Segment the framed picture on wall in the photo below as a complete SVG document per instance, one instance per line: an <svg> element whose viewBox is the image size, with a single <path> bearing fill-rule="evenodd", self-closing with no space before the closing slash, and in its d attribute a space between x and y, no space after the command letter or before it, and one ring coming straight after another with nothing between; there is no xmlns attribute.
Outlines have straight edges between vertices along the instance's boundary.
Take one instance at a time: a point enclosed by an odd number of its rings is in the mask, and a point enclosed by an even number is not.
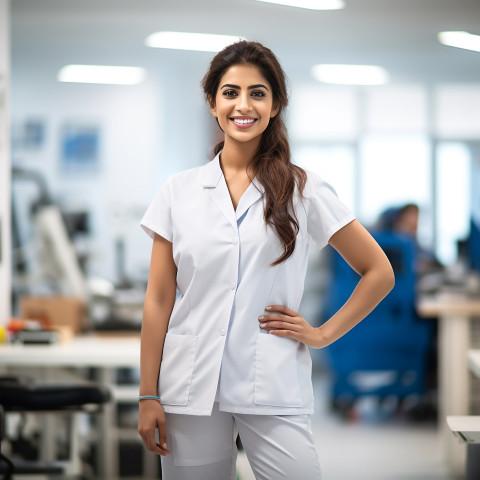
<svg viewBox="0 0 480 480"><path fill-rule="evenodd" d="M97 172L99 168L100 156L99 150L100 142L100 129L98 125L78 122L67 122L62 125L60 133L61 150L60 159L60 166L63 173L82 174L88 174Z"/></svg>
<svg viewBox="0 0 480 480"><path fill-rule="evenodd" d="M12 122L12 127L11 131L12 139L12 150L25 152L26 151L38 151L44 146L45 140L46 129L44 120L40 118L28 118L22 121L16 121Z"/></svg>

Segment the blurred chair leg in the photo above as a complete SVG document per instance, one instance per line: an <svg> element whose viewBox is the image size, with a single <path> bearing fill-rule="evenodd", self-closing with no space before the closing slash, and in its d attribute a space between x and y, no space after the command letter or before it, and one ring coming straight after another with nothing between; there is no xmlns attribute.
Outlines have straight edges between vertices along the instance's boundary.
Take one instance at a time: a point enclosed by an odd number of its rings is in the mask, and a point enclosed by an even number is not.
<svg viewBox="0 0 480 480"><path fill-rule="evenodd" d="M99 417L100 438L99 439L98 458L99 474L100 478L113 479L119 477L119 452L118 440L113 433L113 429L116 424L116 408L114 403L108 403L103 405L102 412ZM97 381L104 385L113 385L115 382L115 368L102 368L97 373Z"/></svg>
<svg viewBox="0 0 480 480"><path fill-rule="evenodd" d="M70 444L69 455L69 459L68 463L66 467L66 474L80 476L82 473L81 448L81 444L80 437L81 427L82 413L77 413L72 415L69 423L70 431L69 440Z"/></svg>
<svg viewBox="0 0 480 480"><path fill-rule="evenodd" d="M466 475L465 480L478 480L480 477L480 444L467 444L467 456L466 471Z"/></svg>
<svg viewBox="0 0 480 480"><path fill-rule="evenodd" d="M4 474L3 472L2 480L9 480L12 478L12 474L14 470L14 465L11 460L4 456L1 451L2 441L4 437L5 431L5 414L2 405L0 405L0 463L4 463L6 466Z"/></svg>
<svg viewBox="0 0 480 480"><path fill-rule="evenodd" d="M44 461L51 462L55 461L56 457L56 448L55 444L56 436L56 423L55 414L48 413L41 416L40 420L41 426L41 436L42 440L40 446L40 458Z"/></svg>

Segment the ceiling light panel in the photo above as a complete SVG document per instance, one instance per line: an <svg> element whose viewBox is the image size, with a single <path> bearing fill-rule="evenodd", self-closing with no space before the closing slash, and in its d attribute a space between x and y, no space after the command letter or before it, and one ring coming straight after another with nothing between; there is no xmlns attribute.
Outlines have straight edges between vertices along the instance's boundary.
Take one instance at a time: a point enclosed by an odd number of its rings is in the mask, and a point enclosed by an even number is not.
<svg viewBox="0 0 480 480"><path fill-rule="evenodd" d="M345 2L342 0L257 0L262 2L275 4L294 7L306 9L317 10L334 10L343 9L345 6Z"/></svg>
<svg viewBox="0 0 480 480"><path fill-rule="evenodd" d="M243 37L227 35L209 34L198 33L178 32L165 31L152 34L146 38L145 43L149 47L173 49L212 52L217 52L229 45L239 40L244 40Z"/></svg>
<svg viewBox="0 0 480 480"><path fill-rule="evenodd" d="M382 67L369 65L350 65L328 64L321 64L312 67L312 75L316 80L324 83L350 85L381 85L388 82L389 76L386 70Z"/></svg>
<svg viewBox="0 0 480 480"><path fill-rule="evenodd" d="M441 43L445 45L469 50L473 51L480 52L480 35L475 35L465 31L447 31L438 33L438 39Z"/></svg>
<svg viewBox="0 0 480 480"><path fill-rule="evenodd" d="M65 65L59 72L57 78L61 82L81 83L102 84L133 85L140 83L144 80L146 73L144 69L137 67L115 66L89 65Z"/></svg>

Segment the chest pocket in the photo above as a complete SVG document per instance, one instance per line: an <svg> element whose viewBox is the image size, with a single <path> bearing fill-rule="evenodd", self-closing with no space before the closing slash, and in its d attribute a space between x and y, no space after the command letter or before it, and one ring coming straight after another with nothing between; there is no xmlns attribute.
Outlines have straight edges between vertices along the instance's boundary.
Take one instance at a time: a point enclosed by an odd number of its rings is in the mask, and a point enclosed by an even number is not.
<svg viewBox="0 0 480 480"><path fill-rule="evenodd" d="M292 339L277 336L260 332L257 333L255 375L255 386L254 403L260 405L292 407L297 407L302 406L302 402L297 364L297 359L299 346L299 342Z"/></svg>

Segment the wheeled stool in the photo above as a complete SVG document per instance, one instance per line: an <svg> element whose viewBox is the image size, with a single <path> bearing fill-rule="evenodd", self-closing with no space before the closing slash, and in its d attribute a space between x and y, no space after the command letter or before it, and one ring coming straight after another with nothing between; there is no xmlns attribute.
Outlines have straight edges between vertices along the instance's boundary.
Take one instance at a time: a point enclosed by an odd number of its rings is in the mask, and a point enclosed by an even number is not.
<svg viewBox="0 0 480 480"><path fill-rule="evenodd" d="M58 474L76 476L81 475L81 467L78 438L74 435L78 413L94 413L100 411L102 404L111 400L111 393L105 386L93 383L83 384L36 385L30 377L6 376L0 376L0 474L4 474L2 480L9 480L13 475ZM69 455L69 459L65 461L44 462L40 461L16 461L8 458L1 452L1 445L5 435L5 416L10 412L71 412L73 425L71 429Z"/></svg>

